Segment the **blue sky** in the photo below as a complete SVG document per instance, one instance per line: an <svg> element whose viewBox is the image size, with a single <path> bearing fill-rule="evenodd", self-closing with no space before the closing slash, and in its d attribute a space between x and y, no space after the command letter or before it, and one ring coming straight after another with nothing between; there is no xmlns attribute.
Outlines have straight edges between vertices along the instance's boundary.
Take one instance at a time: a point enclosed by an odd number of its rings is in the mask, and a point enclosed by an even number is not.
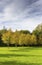
<svg viewBox="0 0 42 65"><path fill-rule="evenodd" d="M11 28L13 30L17 30L15 29L22 30L20 29L24 30L28 30L33 31L33 28L34 30L37 25L42 23L42 0L0 0L0 29L2 29L4 25L7 29Z"/></svg>

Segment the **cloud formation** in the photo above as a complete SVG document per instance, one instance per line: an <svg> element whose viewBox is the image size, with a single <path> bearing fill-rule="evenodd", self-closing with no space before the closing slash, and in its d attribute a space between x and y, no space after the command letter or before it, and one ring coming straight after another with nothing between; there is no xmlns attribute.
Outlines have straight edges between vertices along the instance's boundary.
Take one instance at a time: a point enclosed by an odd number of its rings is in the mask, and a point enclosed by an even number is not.
<svg viewBox="0 0 42 65"><path fill-rule="evenodd" d="M40 23L42 23L42 0L0 0L0 29L4 26L8 27L6 28L10 28L10 27L14 30L18 29L18 30L22 29L26 29L31 31Z"/></svg>

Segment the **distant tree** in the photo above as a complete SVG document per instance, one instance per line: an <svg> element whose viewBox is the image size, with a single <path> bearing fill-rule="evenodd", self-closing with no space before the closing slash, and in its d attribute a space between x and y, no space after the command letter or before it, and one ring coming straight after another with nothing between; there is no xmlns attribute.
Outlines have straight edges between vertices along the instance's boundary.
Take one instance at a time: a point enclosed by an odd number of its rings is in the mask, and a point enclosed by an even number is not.
<svg viewBox="0 0 42 65"><path fill-rule="evenodd" d="M3 46L2 35L0 32L0 46Z"/></svg>
<svg viewBox="0 0 42 65"><path fill-rule="evenodd" d="M7 32L2 35L2 39L5 44L9 46L9 45L11 42L10 43L11 39L11 30L7 30L9 31Z"/></svg>
<svg viewBox="0 0 42 65"><path fill-rule="evenodd" d="M31 43L31 35L29 34L27 34L25 38L25 45L29 46Z"/></svg>
<svg viewBox="0 0 42 65"><path fill-rule="evenodd" d="M33 32L34 34L38 36L40 34L42 34L42 24L39 24L35 29Z"/></svg>
<svg viewBox="0 0 42 65"><path fill-rule="evenodd" d="M7 32L7 30L4 25L2 30L0 30L0 33L1 35Z"/></svg>
<svg viewBox="0 0 42 65"><path fill-rule="evenodd" d="M39 24L35 29L33 32L33 34L35 34L37 38L37 44L39 45L40 42L39 41L40 36L39 38L40 34L42 34L42 24Z"/></svg>
<svg viewBox="0 0 42 65"><path fill-rule="evenodd" d="M4 44L8 46L12 45L16 46L20 45L21 46L27 46L38 45L42 45L42 24L40 24L40 26L39 24L31 34L28 30L22 30L18 31L17 29L14 33L11 29L7 30L4 26L2 30L0 30L0 46L3 42L3 46Z"/></svg>
<svg viewBox="0 0 42 65"><path fill-rule="evenodd" d="M15 46L19 45L19 39L20 33L17 31L15 31L13 36L12 39L13 37L13 41L15 45Z"/></svg>
<svg viewBox="0 0 42 65"><path fill-rule="evenodd" d="M39 45L42 45L42 34L39 34L39 39L38 42L39 40Z"/></svg>
<svg viewBox="0 0 42 65"><path fill-rule="evenodd" d="M37 45L37 40L36 35L32 34L30 40L31 38L31 45Z"/></svg>
<svg viewBox="0 0 42 65"><path fill-rule="evenodd" d="M19 44L20 46L24 46L25 44L25 38L26 34L21 34L19 38Z"/></svg>
<svg viewBox="0 0 42 65"><path fill-rule="evenodd" d="M20 30L20 33L28 34L29 33L30 35L30 31L26 30Z"/></svg>

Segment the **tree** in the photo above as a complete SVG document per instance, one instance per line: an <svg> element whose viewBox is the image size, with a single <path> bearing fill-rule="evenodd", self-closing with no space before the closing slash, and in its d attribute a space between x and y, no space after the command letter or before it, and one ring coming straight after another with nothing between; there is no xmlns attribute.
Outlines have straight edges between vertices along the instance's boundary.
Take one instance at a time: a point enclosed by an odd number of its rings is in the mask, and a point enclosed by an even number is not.
<svg viewBox="0 0 42 65"><path fill-rule="evenodd" d="M7 32L7 28L6 30L5 25L1 31L0 29L0 33L1 35Z"/></svg>
<svg viewBox="0 0 42 65"><path fill-rule="evenodd" d="M25 45L29 46L31 43L31 35L29 34L27 34L25 38Z"/></svg>
<svg viewBox="0 0 42 65"><path fill-rule="evenodd" d="M37 40L36 35L32 34L30 40L31 38L31 45L37 45Z"/></svg>
<svg viewBox="0 0 42 65"><path fill-rule="evenodd" d="M30 34L30 31L26 30L22 30L18 32L25 34Z"/></svg>
<svg viewBox="0 0 42 65"><path fill-rule="evenodd" d="M0 46L3 46L2 35L0 32Z"/></svg>
<svg viewBox="0 0 42 65"><path fill-rule="evenodd" d="M41 33L42 35L42 24L39 24L35 29L33 32L33 34L35 34L37 38L37 45L41 44L40 43L39 41L40 37L39 37Z"/></svg>
<svg viewBox="0 0 42 65"><path fill-rule="evenodd" d="M24 46L25 42L25 38L26 34L21 34L19 38L19 44L20 46Z"/></svg>
<svg viewBox="0 0 42 65"><path fill-rule="evenodd" d="M39 39L38 42L39 40L39 45L42 45L42 34L39 35Z"/></svg>
<svg viewBox="0 0 42 65"><path fill-rule="evenodd" d="M11 30L8 30L7 32L2 35L2 39L5 44L9 46L9 45L11 42L11 33L12 35Z"/></svg>
<svg viewBox="0 0 42 65"><path fill-rule="evenodd" d="M19 45L19 39L20 33L17 31L15 31L12 37L13 41L13 42L15 45L15 46Z"/></svg>

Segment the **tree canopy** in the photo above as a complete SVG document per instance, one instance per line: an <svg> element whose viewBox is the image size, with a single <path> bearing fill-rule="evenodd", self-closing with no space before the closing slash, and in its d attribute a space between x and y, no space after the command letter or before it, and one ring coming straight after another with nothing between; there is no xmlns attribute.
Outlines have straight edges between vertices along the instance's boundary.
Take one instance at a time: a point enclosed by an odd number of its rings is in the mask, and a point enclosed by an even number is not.
<svg viewBox="0 0 42 65"><path fill-rule="evenodd" d="M8 30L4 28L5 29L0 30L0 46L6 45L7 46L13 45L14 46L42 46L42 24L39 24L35 29L35 31L34 29L32 33L28 30L22 30L18 31L17 29L14 33L11 29Z"/></svg>

